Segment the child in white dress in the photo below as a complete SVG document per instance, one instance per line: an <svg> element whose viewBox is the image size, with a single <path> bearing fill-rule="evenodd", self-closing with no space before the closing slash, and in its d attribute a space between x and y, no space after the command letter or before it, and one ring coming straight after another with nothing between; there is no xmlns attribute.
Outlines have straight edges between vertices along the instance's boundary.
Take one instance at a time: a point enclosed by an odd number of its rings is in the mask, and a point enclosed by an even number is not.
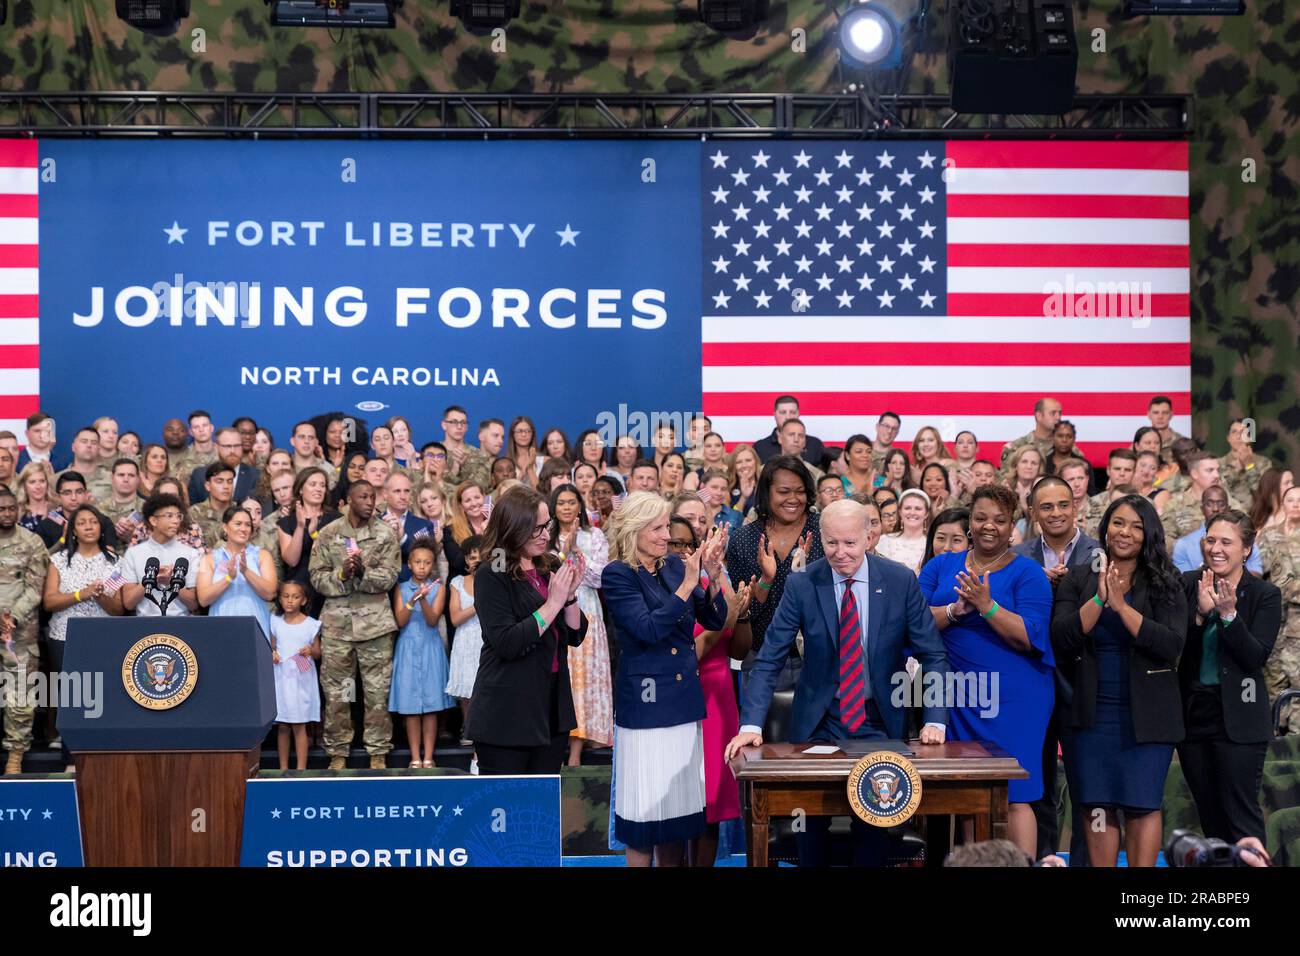
<svg viewBox="0 0 1300 956"><path fill-rule="evenodd" d="M321 657L320 621L303 613L309 599L306 587L301 582L287 581L280 585L279 602L282 613L271 617L271 641L275 678L277 708L279 765L281 770L289 769L289 747L292 734L298 771L307 769L308 748L306 723L320 720L320 696L316 662Z"/></svg>

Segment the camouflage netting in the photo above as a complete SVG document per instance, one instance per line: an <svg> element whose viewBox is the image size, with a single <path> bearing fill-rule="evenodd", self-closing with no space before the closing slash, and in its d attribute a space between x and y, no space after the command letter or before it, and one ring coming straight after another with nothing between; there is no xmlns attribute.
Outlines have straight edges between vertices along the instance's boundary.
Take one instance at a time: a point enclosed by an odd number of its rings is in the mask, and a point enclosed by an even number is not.
<svg viewBox="0 0 1300 956"><path fill-rule="evenodd" d="M506 29L507 52L491 52L492 37L471 35L447 14L447 0L407 0L396 30L345 30L337 44L322 30L272 29L262 0L193 0L193 13L175 36L158 38L133 30L114 17L112 0L12 0L9 26L0 29L0 90L310 91L753 92L835 92L840 89L830 7L822 0L775 0L765 26L750 40L729 39L706 29L697 21L695 0L552 0L524 3L524 14ZM1286 0L1257 0L1243 17L1120 18L1119 0L1075 3L1080 52L1078 90L1087 93L1192 93L1196 100L1191 169L1194 434L1222 453L1227 421L1238 414L1258 420L1258 450L1281 462L1300 463L1300 409L1295 392L1300 369L1296 301L1300 267L1297 124L1300 113L1300 20L1285 15ZM944 2L936 5L907 92L946 91ZM206 53L192 53L194 28L206 30ZM793 52L790 32L806 30L806 53ZM1105 52L1092 52L1096 29L1105 30ZM1255 182L1242 181L1249 160Z"/></svg>

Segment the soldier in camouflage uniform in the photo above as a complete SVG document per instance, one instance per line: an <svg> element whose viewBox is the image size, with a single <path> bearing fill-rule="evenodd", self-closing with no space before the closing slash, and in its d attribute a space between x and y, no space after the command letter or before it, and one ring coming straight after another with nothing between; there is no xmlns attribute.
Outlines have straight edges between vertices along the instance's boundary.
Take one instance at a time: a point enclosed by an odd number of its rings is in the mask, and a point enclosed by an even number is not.
<svg viewBox="0 0 1300 956"><path fill-rule="evenodd" d="M1287 689L1300 689L1300 528L1288 532L1285 524L1265 529L1256 545L1260 548L1266 578L1281 590L1284 606L1284 621L1282 629L1264 669L1265 677L1271 699L1275 699ZM1288 734L1300 734L1300 704L1291 703L1283 714Z"/></svg>
<svg viewBox="0 0 1300 956"><path fill-rule="evenodd" d="M113 465L111 474L112 490L108 497L92 502L98 511L113 524L119 543L123 544L122 552L130 541L138 525L136 521L130 520L133 515L139 515L142 502L138 494L139 480L139 466L132 459L118 459ZM144 523L141 517L138 523Z"/></svg>
<svg viewBox="0 0 1300 956"><path fill-rule="evenodd" d="M93 428L83 427L78 432L72 444L74 458L70 466L56 474L56 481L62 475L69 472L75 472L81 475L85 483L87 491L92 502L100 501L110 496L112 492L111 476L99 458L99 435Z"/></svg>
<svg viewBox="0 0 1300 956"><path fill-rule="evenodd" d="M221 536L224 512L231 506L234 488L234 469L228 464L214 462L206 467L204 486L208 496L203 502L190 506L188 514L189 521L199 527L203 533L204 545L209 551L219 547L223 540Z"/></svg>
<svg viewBox="0 0 1300 956"><path fill-rule="evenodd" d="M1099 530L1100 521L1111 500L1111 490L1132 483L1136 468L1136 454L1129 448L1116 448L1111 451L1108 457L1107 474L1108 478L1107 489L1089 497L1083 523L1084 530L1090 536L1100 539Z"/></svg>
<svg viewBox="0 0 1300 956"><path fill-rule="evenodd" d="M1005 444L1001 454L1000 467L1005 470L1011 457L1019 448L1032 443L1037 447L1043 460L1046 461L1053 449L1053 436L1055 428L1061 417L1062 408L1058 401L1049 397L1043 397L1035 403L1034 410L1035 428L1030 432Z"/></svg>
<svg viewBox="0 0 1300 956"><path fill-rule="evenodd" d="M1189 484L1185 490L1173 495L1160 514L1165 533L1167 545L1172 553L1173 544L1177 539L1198 529L1204 520L1201 504L1203 492L1213 486L1222 487L1217 459L1205 452L1195 452L1187 457ZM1229 509L1243 510L1241 504L1229 493L1228 504Z"/></svg>
<svg viewBox="0 0 1300 956"><path fill-rule="evenodd" d="M1167 396L1157 395L1150 400L1147 413L1151 426L1155 429L1161 440L1160 453L1163 461L1169 462L1174 460L1172 446L1174 441L1184 437L1174 430L1169 424L1172 417L1172 402Z"/></svg>
<svg viewBox="0 0 1300 956"><path fill-rule="evenodd" d="M1230 425L1228 435L1229 453L1219 459L1221 482L1226 489L1249 509L1253 504L1262 474L1273 465L1270 460L1253 452L1252 442L1246 440L1247 431L1242 419L1234 419Z"/></svg>
<svg viewBox="0 0 1300 956"><path fill-rule="evenodd" d="M215 429L207 412L195 410L189 417L189 433L194 441L173 464L172 474L177 477L187 486L192 473L197 469L204 468L218 460L218 453L214 440ZM173 453L169 450L169 459Z"/></svg>
<svg viewBox="0 0 1300 956"><path fill-rule="evenodd" d="M0 660L5 686L3 730L3 745L8 754L4 774L21 774L23 756L31 746L34 706L18 697L28 688L27 677L39 671L38 624L40 607L49 559L44 543L38 536L18 526L18 505L16 497L7 489L0 488L0 640Z"/></svg>
<svg viewBox="0 0 1300 956"><path fill-rule="evenodd" d="M331 758L330 769L343 769L354 730L351 719L351 703L355 698L354 673L359 669L365 704L364 740L372 768L382 769L391 746L392 724L388 708L394 640L397 628L388 593L397 581L401 565L398 540L390 528L375 516L375 488L363 479L351 485L347 513L320 529L309 563L310 583L326 600L321 614L322 656L321 676L325 699L324 748Z"/></svg>
<svg viewBox="0 0 1300 956"><path fill-rule="evenodd" d="M901 419L893 412L886 411L881 413L876 425L876 435L871 447L871 462L876 474L883 474L884 460L892 448L901 426Z"/></svg>
<svg viewBox="0 0 1300 956"><path fill-rule="evenodd" d="M464 481L474 481L486 494L491 488L491 458L487 453L464 442L464 436L468 427L468 416L464 409L458 406L450 406L444 413L442 424L445 434L444 445L448 454L443 480L447 487L454 487Z"/></svg>

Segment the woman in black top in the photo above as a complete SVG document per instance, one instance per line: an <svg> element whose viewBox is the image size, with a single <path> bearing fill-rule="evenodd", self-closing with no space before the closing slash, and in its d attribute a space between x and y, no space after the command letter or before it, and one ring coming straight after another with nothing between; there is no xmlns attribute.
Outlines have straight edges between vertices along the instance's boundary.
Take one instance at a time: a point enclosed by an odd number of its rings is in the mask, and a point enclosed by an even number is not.
<svg viewBox="0 0 1300 956"><path fill-rule="evenodd" d="M566 562L547 550L552 523L546 499L534 489L521 485L509 488L494 505L480 551L486 557L474 575L475 602L482 631L483 644L465 734L474 741L480 774L558 774L566 755L569 732L577 726L569 679L567 647L581 645L588 626L575 597L585 568L581 553Z"/></svg>
<svg viewBox="0 0 1300 956"><path fill-rule="evenodd" d="M328 479L324 470L317 467L308 467L299 472L294 481L292 495L292 511L276 523L280 553L284 566L284 580L301 583L310 597L309 616L318 617L325 600L310 587L309 564L314 541L321 528L340 517L339 512L330 509L326 504Z"/></svg>
<svg viewBox="0 0 1300 956"><path fill-rule="evenodd" d="M1258 798L1265 755L1271 733L1270 707L1263 670L1281 628L1281 594L1277 587L1244 571L1244 564L1254 546L1255 528L1247 515L1232 509L1210 519L1202 542L1203 568L1183 574L1182 583L1191 615L1179 673L1185 701L1186 739L1178 747L1179 760L1196 804L1204 835L1234 843L1246 836L1264 839L1264 824Z"/></svg>
<svg viewBox="0 0 1300 956"><path fill-rule="evenodd" d="M1166 552L1163 529L1153 504L1141 495L1126 495L1111 502L1101 520L1100 535L1105 554L1096 567L1088 563L1071 569L1057 587L1051 633L1058 668L1072 689L1061 705L1061 741L1072 802L1083 808L1090 863L1094 866L1116 866L1119 847L1119 811L1123 812L1128 866L1154 866L1161 845L1161 807L1165 780L1175 744L1182 741L1185 727L1176 665L1186 637L1187 606L1181 582Z"/></svg>

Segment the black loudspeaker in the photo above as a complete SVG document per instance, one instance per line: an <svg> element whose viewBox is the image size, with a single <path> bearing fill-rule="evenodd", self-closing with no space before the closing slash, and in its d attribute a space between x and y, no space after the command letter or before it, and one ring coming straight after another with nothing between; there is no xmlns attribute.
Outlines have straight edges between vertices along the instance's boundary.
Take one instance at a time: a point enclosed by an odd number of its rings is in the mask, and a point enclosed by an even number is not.
<svg viewBox="0 0 1300 956"><path fill-rule="evenodd" d="M964 113L1022 113L1059 114L1067 111L1073 104L1078 52L1070 0L950 0L949 68L952 109Z"/></svg>

